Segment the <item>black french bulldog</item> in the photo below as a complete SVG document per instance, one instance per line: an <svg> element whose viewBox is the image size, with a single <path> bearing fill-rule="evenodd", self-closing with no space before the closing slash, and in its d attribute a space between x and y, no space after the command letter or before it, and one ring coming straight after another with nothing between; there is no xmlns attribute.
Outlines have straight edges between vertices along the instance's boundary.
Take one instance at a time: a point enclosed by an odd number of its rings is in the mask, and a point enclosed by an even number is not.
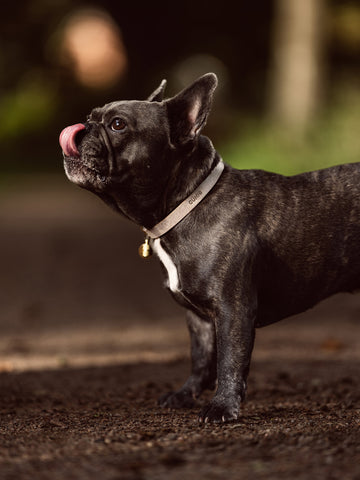
<svg viewBox="0 0 360 480"><path fill-rule="evenodd" d="M66 128L60 136L66 174L71 181L93 192L123 215L146 229L150 236L150 244L164 264L168 287L176 300L188 310L188 325L191 336L192 373L180 390L165 395L158 400L162 406L175 408L192 406L195 399L206 389L217 389L213 399L201 410L199 422L226 422L238 419L240 403L244 398L256 327L261 327L310 308L323 299L337 292L348 292L360 288L360 164L349 164L289 177L257 170L239 171L224 164L208 138L200 134L209 113L217 79L214 74L206 74L173 98L163 100L164 83L145 101L118 101L93 110L85 123ZM200 201L193 210L177 217L167 230L156 233L156 226L181 203L193 203L200 196ZM204 183L212 180L211 190L203 195Z"/></svg>

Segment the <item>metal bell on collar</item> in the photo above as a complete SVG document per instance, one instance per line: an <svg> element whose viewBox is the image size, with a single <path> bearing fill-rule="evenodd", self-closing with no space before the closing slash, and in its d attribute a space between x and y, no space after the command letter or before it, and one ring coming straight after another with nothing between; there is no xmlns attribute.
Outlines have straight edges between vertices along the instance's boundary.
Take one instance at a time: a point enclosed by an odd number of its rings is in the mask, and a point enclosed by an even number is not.
<svg viewBox="0 0 360 480"><path fill-rule="evenodd" d="M146 237L145 242L142 244L140 246L138 250L139 256L143 258L148 258L152 255L152 251L151 247L149 243L149 237Z"/></svg>

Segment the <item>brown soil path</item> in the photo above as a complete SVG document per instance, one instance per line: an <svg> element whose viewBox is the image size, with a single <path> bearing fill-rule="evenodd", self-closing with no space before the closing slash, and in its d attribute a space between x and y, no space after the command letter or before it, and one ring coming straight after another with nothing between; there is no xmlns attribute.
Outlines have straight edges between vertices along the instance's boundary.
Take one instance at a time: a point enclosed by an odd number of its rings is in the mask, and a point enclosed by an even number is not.
<svg viewBox="0 0 360 480"><path fill-rule="evenodd" d="M186 478L226 479L252 478L277 479L360 479L360 295L343 295L329 300L306 314L263 329L258 332L249 384L248 398L239 423L223 426L198 426L197 419L198 408L187 411L169 411L158 408L155 400L163 392L180 386L189 369L187 334L182 312L162 288L160 272L156 261L145 262L137 257L137 246L142 240L141 232L109 211L96 198L59 179L43 178L36 181L18 180L16 189L8 187L0 193L0 480L24 479L137 479L176 480Z"/></svg>

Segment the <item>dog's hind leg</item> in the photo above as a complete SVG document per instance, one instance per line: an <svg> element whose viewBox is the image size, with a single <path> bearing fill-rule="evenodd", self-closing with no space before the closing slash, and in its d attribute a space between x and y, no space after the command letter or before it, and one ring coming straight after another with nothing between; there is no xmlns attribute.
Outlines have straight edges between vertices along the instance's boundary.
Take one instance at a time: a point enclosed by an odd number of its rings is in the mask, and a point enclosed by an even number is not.
<svg viewBox="0 0 360 480"><path fill-rule="evenodd" d="M216 382L216 365L217 361L216 354L216 346L215 329L212 322L203 320L189 310L187 316L187 322L190 334L191 342L191 374L183 386L177 392L170 392L162 396L159 400L159 404L164 407L175 408L191 408L195 404L194 400L206 389L214 389Z"/></svg>

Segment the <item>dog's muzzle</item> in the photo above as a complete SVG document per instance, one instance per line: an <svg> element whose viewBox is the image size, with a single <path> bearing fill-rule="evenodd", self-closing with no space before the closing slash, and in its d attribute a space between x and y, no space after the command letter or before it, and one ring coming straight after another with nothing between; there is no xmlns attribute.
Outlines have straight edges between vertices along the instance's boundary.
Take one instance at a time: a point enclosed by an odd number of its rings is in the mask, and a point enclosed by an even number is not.
<svg viewBox="0 0 360 480"><path fill-rule="evenodd" d="M112 174L115 170L116 167L114 150L108 134L105 127L102 123L100 123L96 125L98 125L100 134L106 147L108 152L109 170L109 174Z"/></svg>

